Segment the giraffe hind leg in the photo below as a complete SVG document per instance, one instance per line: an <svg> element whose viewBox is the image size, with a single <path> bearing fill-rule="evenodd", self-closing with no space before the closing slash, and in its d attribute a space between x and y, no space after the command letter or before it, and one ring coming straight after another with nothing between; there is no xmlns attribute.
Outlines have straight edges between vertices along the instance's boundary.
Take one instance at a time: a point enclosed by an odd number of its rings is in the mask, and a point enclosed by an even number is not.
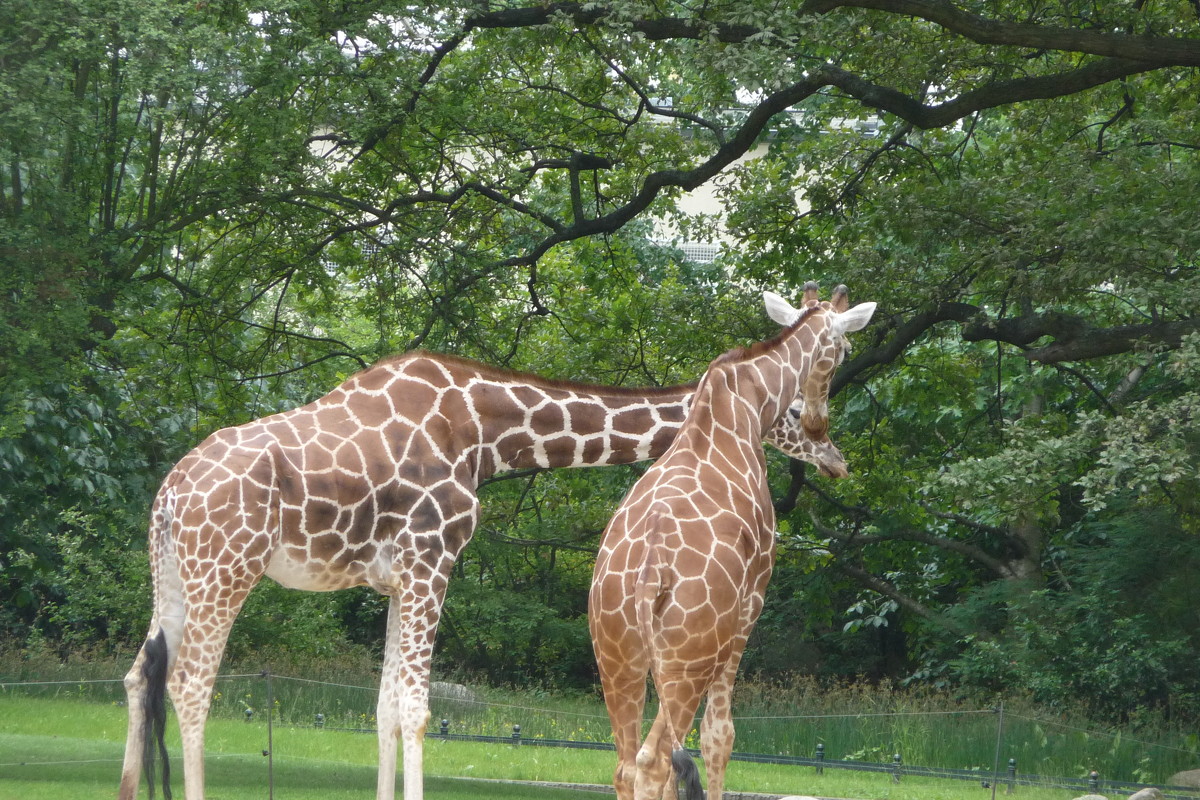
<svg viewBox="0 0 1200 800"><path fill-rule="evenodd" d="M122 800L133 800L137 792L140 773L144 771L150 798L155 796L155 755L162 759L162 781L164 798L171 799L169 762L165 742L166 708L165 699L167 674L170 661L165 633L160 629L157 635L146 639L134 664L125 679L129 724L125 758L119 795Z"/></svg>

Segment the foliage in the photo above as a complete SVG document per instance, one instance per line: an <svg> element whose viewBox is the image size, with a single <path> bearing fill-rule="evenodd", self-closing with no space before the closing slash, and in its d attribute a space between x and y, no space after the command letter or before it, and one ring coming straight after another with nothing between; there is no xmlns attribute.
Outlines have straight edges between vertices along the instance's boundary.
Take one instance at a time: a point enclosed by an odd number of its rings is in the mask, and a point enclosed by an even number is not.
<svg viewBox="0 0 1200 800"><path fill-rule="evenodd" d="M782 546L771 593L745 668L765 675L794 670L955 685L969 692L1026 684L1050 702L1080 702L1116 718L1143 706L1195 714L1194 625L1181 610L1197 526L1197 366L1200 362L1200 250L1196 13L1191 4L994 3L985 12L948 3L715 3L656 6L634 1L395 7L377 3L14 0L0 8L0 630L6 638L42 637L60 649L136 646L148 607L142 538L151 492L168 467L213 429L305 403L386 353L423 346L556 377L632 385L690 381L721 351L772 335L756 300L760 288L793 292L810 277L881 305L836 378L834 435L854 473L836 485L771 456ZM592 676L583 615L592 549L637 467L504 479L483 488L484 518L449 590L438 665L505 681L587 686ZM271 586L254 593L229 645L236 655L265 645L296 656L377 648L385 604L365 591L302 597ZM686 191L712 184L725 214L683 214ZM684 240L721 243L714 263L692 263L675 246ZM1132 588L1153 575L1167 588L1143 605Z"/></svg>

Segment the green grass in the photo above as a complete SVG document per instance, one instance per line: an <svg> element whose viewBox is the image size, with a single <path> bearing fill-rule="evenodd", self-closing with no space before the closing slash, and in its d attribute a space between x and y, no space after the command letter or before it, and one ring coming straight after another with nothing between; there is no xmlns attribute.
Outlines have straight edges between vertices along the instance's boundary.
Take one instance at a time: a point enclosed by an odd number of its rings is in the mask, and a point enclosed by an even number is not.
<svg viewBox="0 0 1200 800"><path fill-rule="evenodd" d="M27 800L59 800L63 798L112 798L118 780L126 724L124 708L112 703L103 704L76 698L15 698L11 693L0 695L0 797ZM429 800L472 800L519 797L535 800L570 800L597 796L591 793L463 779L516 780L608 784L614 764L613 752L429 740L426 745L426 783ZM360 798L374 796L376 743L373 735L280 724L273 727L275 796L289 800ZM733 762L725 788L738 791L854 798L862 800L988 800L991 794L974 782L919 780L910 776L895 785L888 775L829 769L820 777L810 768ZM267 759L260 754L268 741L265 721L218 718L211 720L206 741L208 800L239 800L265 797L267 790ZM1079 792L1018 787L1020 800L1068 800ZM174 785L180 787L178 734L170 721L168 742L176 772Z"/></svg>
<svg viewBox="0 0 1200 800"><path fill-rule="evenodd" d="M831 684L802 677L772 682L740 680L734 697L738 752L812 756L820 743L829 761L850 760L887 763L900 752L906 764L990 772L995 756L999 717L982 703L940 692L861 684ZM1121 731L1106 729L1069 710L1037 708L1026 697L1006 697L1000 764L1014 758L1021 774L1082 778L1095 768L1106 780L1162 784L1175 772L1193 768L1200 757L1200 740L1193 727L1148 711L1137 714ZM316 714L323 714L327 728L373 728L378 677L367 667L335 661L289 661L284 656L264 656L260 666L229 665L217 684L211 719L241 721L247 708L259 719L267 705L267 682L259 674L264 667L277 673L270 682L275 721L301 730L312 725ZM608 742L612 736L599 692L565 693L473 687L471 698L431 698L431 731L437 732L441 718L450 720L450 732L506 736L520 723L523 737ZM99 704L123 702L124 692L119 679L133 657L64 659L43 650L0 652L0 681L60 681L46 686L23 684L8 690L22 697L87 699ZM597 782L608 783L606 766ZM694 731L687 743L697 743Z"/></svg>

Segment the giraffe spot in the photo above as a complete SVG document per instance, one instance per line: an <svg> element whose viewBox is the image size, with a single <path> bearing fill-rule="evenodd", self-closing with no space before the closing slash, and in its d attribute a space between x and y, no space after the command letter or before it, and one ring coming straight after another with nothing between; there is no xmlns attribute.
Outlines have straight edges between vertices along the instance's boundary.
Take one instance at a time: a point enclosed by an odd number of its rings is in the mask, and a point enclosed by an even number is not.
<svg viewBox="0 0 1200 800"><path fill-rule="evenodd" d="M358 392L351 395L347 401L346 408L350 415L364 427L373 428L379 428L395 416L391 403L386 395Z"/></svg>
<svg viewBox="0 0 1200 800"><path fill-rule="evenodd" d="M651 457L657 457L664 453L674 440L677 433L678 429L674 427L663 427L654 434L651 444Z"/></svg>
<svg viewBox="0 0 1200 800"><path fill-rule="evenodd" d="M309 533L313 533L332 529L339 513L339 507L331 502L319 499L313 499L304 504L304 513L305 527Z"/></svg>
<svg viewBox="0 0 1200 800"><path fill-rule="evenodd" d="M438 506L431 496L426 495L418 501L409 514L410 524L410 530L415 534L437 532L442 526L443 520Z"/></svg>
<svg viewBox="0 0 1200 800"><path fill-rule="evenodd" d="M610 440L612 455L609 459L610 463L629 463L638 460L640 456L639 451L640 440L617 435L613 435Z"/></svg>
<svg viewBox="0 0 1200 800"><path fill-rule="evenodd" d="M331 532L312 537L310 541L310 551L313 559L327 563L332 561L344 549L345 541L340 535Z"/></svg>
<svg viewBox="0 0 1200 800"><path fill-rule="evenodd" d="M582 458L583 463L590 464L594 464L600 461L604 454L606 449L606 440L602 437L594 437L586 440L583 445Z"/></svg>
<svg viewBox="0 0 1200 800"><path fill-rule="evenodd" d="M563 466L575 464L578 440L570 435L564 435L548 439L543 443L549 466Z"/></svg>
<svg viewBox="0 0 1200 800"><path fill-rule="evenodd" d="M556 405L546 405L533 413L531 420L531 428L535 436L544 436L564 430L565 426L565 419L563 409Z"/></svg>
<svg viewBox="0 0 1200 800"><path fill-rule="evenodd" d="M629 410L621 411L614 415L613 422L613 429L619 433L634 434L641 434L650 430L654 425L654 421L648 409L644 408L636 408Z"/></svg>
<svg viewBox="0 0 1200 800"><path fill-rule="evenodd" d="M496 442L495 447L502 463L511 467L522 467L535 466L533 454L534 439L525 431L516 431L502 437Z"/></svg>
<svg viewBox="0 0 1200 800"><path fill-rule="evenodd" d="M390 369L380 365L376 365L365 370L350 379L344 385L348 390L348 396L352 400L363 392L356 392L355 389L362 389L371 392L378 392L394 380L394 376Z"/></svg>
<svg viewBox="0 0 1200 800"><path fill-rule="evenodd" d="M677 423L682 423L686 416L687 411L683 404L680 404L659 409L659 415L662 420L666 422Z"/></svg>
<svg viewBox="0 0 1200 800"><path fill-rule="evenodd" d="M586 436L602 433L605 429L607 421L607 414L604 408L595 403L581 401L567 402L565 407L570 420L569 425L571 431L577 435Z"/></svg>
<svg viewBox="0 0 1200 800"><path fill-rule="evenodd" d="M355 509L350 525L345 530L346 540L349 545L358 546L370 541L375 530L376 521L379 517L376 507L376 501L374 496L369 496Z"/></svg>
<svg viewBox="0 0 1200 800"><path fill-rule="evenodd" d="M533 408L546 401L546 397L544 393L532 387L516 385L509 388L511 394L522 407L527 408Z"/></svg>
<svg viewBox="0 0 1200 800"><path fill-rule="evenodd" d="M319 498L336 501L339 495L336 477L331 473L308 473L304 478L305 492L310 498Z"/></svg>
<svg viewBox="0 0 1200 800"><path fill-rule="evenodd" d="M406 514L411 507L425 494L423 490L394 481L378 486L370 501L373 508L372 513L381 514L388 513L400 515Z"/></svg>

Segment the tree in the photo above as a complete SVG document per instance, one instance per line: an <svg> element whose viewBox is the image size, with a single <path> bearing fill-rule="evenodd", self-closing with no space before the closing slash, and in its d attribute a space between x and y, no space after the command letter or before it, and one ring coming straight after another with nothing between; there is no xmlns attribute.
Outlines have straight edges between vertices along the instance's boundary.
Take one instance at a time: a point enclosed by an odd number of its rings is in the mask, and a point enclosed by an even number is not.
<svg viewBox="0 0 1200 800"><path fill-rule="evenodd" d="M302 403L384 353L421 345L566 378L657 384L693 378L723 349L769 335L751 290L843 281L882 310L838 375L838 436L856 477L832 487L792 464L777 489L790 543L778 577L780 609L809 591L819 634L861 636L887 626L888 672L940 669L981 641L1004 642L1026 612L1006 599L1027 590L1068 592L1074 608L1095 604L1064 564L1093 554L1072 532L1129 518L1125 509L1165 506L1181 530L1195 530L1197 267L1195 96L1200 20L1194 3L993 3L984 10L943 0L649 5L638 1L397 7L376 3L178 3L168 0L9 4L0 11L0 174L0 448L4 554L0 592L31 604L66 595L53 569L134 539L156 477L211 428ZM553 583L541 559L587 537L543 528L581 498L614 508L622 486L581 473L532 514L522 482L495 487L497 507L510 510L464 566L464 576L507 573L506 589ZM681 218L674 205L683 192L718 178L730 240L718 263L691 264L657 238L667 217L690 238L714 237L712 220ZM497 602L464 585L462 613ZM498 541L538 555L517 568ZM572 601L547 596L546 609L571 616Z"/></svg>

